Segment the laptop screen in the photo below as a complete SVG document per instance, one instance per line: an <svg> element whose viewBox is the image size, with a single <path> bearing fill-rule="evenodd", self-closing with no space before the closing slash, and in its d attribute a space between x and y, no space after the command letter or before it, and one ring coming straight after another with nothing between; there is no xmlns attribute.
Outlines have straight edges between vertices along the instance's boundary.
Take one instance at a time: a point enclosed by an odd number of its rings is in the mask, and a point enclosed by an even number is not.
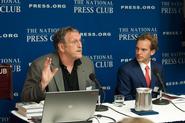
<svg viewBox="0 0 185 123"><path fill-rule="evenodd" d="M83 90L80 90L76 91L71 91L53 92L46 92L46 96L44 104L44 108L42 118L42 123L49 123L66 122L81 121L85 121L94 115L96 105L99 91L97 90L88 90L90 91Z"/></svg>

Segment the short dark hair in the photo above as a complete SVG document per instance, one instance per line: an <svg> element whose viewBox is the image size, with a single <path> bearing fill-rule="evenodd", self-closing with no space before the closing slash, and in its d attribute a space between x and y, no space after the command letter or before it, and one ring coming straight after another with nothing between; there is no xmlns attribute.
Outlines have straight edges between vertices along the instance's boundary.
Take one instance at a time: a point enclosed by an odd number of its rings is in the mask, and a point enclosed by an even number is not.
<svg viewBox="0 0 185 123"><path fill-rule="evenodd" d="M69 27L60 28L57 32L56 31L53 37L53 44L55 49L58 49L58 43L62 42L65 43L65 39L64 38L67 33L72 32L76 32L81 33L76 29L74 28L69 26Z"/></svg>
<svg viewBox="0 0 185 123"><path fill-rule="evenodd" d="M155 35L153 35L148 32L144 33L138 36L136 40L137 43L139 40L143 40L147 39L151 42L151 46L150 49L153 50L158 50L158 43L157 36Z"/></svg>

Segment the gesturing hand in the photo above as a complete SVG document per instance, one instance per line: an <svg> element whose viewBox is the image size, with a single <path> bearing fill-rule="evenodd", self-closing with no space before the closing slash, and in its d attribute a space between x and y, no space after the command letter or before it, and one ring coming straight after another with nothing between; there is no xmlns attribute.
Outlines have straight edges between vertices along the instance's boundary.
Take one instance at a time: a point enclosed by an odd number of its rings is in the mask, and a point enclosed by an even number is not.
<svg viewBox="0 0 185 123"><path fill-rule="evenodd" d="M47 57L44 63L44 67L42 71L41 83L41 87L43 91L52 79L58 70L58 68L51 68L51 66L50 66L52 62L52 59L48 57Z"/></svg>

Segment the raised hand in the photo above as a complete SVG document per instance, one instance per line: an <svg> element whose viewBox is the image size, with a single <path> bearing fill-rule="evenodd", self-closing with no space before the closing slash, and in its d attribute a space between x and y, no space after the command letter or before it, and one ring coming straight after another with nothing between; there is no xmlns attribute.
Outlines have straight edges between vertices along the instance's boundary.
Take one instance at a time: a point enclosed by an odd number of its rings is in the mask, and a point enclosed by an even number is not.
<svg viewBox="0 0 185 123"><path fill-rule="evenodd" d="M46 87L52 79L58 70L58 68L53 68L51 67L52 59L48 57L47 57L44 63L44 67L42 71L41 84L42 91L43 89L44 91Z"/></svg>

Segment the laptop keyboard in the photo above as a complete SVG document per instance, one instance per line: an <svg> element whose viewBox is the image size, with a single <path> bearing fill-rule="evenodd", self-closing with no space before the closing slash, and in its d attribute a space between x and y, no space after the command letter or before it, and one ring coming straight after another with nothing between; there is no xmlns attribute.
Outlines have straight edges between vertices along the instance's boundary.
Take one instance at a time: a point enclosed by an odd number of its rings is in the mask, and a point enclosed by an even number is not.
<svg viewBox="0 0 185 123"><path fill-rule="evenodd" d="M92 121L74 121L72 122L55 122L58 123L92 123Z"/></svg>
<svg viewBox="0 0 185 123"><path fill-rule="evenodd" d="M42 117L43 116L35 116L30 119L35 123L41 123Z"/></svg>
<svg viewBox="0 0 185 123"><path fill-rule="evenodd" d="M42 117L43 116L35 116L30 119L35 123L41 123ZM55 122L58 123L92 123L91 119L90 121L80 121L66 122Z"/></svg>

